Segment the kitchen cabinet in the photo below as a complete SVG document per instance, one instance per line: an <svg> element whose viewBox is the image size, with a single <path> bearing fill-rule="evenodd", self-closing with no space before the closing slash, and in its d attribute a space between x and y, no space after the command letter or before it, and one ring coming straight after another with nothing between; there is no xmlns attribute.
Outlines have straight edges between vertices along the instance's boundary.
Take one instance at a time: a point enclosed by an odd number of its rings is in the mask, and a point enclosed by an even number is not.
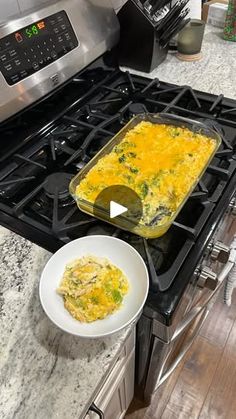
<svg viewBox="0 0 236 419"><path fill-rule="evenodd" d="M135 360L135 331L133 330L126 343L116 363L94 401L94 405L104 414L104 419L122 419L124 416L134 395L134 382ZM97 419L100 417L97 413L89 411L85 419Z"/></svg>

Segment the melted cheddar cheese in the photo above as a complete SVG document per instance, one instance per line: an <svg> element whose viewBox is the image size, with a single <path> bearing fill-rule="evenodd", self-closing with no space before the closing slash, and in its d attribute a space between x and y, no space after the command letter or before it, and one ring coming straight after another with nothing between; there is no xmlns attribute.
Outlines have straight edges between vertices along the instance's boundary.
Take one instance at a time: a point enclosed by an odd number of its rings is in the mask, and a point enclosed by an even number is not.
<svg viewBox="0 0 236 419"><path fill-rule="evenodd" d="M66 266L60 286L57 291L64 297L64 306L74 318L82 322L92 322L98 319L102 319L116 310L121 306L124 295L128 292L129 286L128 281L123 272L117 267L104 258L99 258L92 256L88 256L77 259Z"/></svg>
<svg viewBox="0 0 236 419"><path fill-rule="evenodd" d="M122 185L127 186L134 190L142 200L143 208L143 216L139 224L150 225L164 225L176 211L188 193L193 184L199 177L215 148L215 143L213 139L185 128L162 124L155 124L143 121L126 133L122 141L112 149L110 153L101 158L80 183L76 189L76 196L80 199L93 203L98 195L104 188L114 185Z"/></svg>

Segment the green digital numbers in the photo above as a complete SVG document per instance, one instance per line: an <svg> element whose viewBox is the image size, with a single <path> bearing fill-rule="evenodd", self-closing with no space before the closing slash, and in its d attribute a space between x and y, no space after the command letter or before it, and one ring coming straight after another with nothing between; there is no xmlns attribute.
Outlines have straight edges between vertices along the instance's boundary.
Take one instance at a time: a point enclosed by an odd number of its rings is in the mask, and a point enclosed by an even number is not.
<svg viewBox="0 0 236 419"><path fill-rule="evenodd" d="M36 35L38 34L38 30L36 26L37 25L33 25L31 29L33 34Z"/></svg>
<svg viewBox="0 0 236 419"><path fill-rule="evenodd" d="M33 36L38 35L39 32L37 27L38 26L34 25L31 27L26 29L25 32L27 37L30 38Z"/></svg>
<svg viewBox="0 0 236 419"><path fill-rule="evenodd" d="M31 38L32 37L32 33L30 29L31 28L27 28L25 31L26 34L28 38Z"/></svg>

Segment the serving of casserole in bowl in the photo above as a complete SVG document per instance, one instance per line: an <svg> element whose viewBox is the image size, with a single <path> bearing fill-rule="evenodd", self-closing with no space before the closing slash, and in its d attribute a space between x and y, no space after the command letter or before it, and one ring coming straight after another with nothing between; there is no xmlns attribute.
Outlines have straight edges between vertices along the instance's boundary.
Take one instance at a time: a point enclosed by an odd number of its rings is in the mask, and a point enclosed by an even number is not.
<svg viewBox="0 0 236 419"><path fill-rule="evenodd" d="M103 235L91 235L74 240L66 244L53 254L44 268L40 279L39 288L40 301L45 312L51 321L65 332L84 338L99 338L113 334L136 322L140 316L148 294L149 286L148 270L144 261L138 252L130 245L124 241L117 238Z"/></svg>
<svg viewBox="0 0 236 419"><path fill-rule="evenodd" d="M169 228L193 190L206 169L221 143L221 139L218 133L200 122L165 114L147 114L136 115L72 180L70 184L70 192L81 210L124 229L124 223L119 223L119 218L112 220L107 209L100 204L100 208L96 208L96 199L105 188L116 185L125 186L133 190L140 197L142 204L142 217L135 224L135 211L127 216L131 222L128 229L134 233L147 238L154 238L163 235ZM126 218L126 214L121 215L122 219Z"/></svg>

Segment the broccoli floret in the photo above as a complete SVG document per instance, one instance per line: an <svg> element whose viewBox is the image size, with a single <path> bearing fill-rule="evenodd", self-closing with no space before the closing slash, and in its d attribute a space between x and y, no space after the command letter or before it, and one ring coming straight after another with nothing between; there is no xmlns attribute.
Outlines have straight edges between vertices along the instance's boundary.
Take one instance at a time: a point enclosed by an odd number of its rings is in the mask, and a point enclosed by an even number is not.
<svg viewBox="0 0 236 419"><path fill-rule="evenodd" d="M143 199L147 196L149 189L149 188L146 182L143 182L140 186L140 194L142 199L143 197Z"/></svg>
<svg viewBox="0 0 236 419"><path fill-rule="evenodd" d="M134 167L130 167L130 171L133 173L137 174L139 171L139 169Z"/></svg>
<svg viewBox="0 0 236 419"><path fill-rule="evenodd" d="M119 162L122 163L126 161L126 157L123 153L119 158Z"/></svg>

